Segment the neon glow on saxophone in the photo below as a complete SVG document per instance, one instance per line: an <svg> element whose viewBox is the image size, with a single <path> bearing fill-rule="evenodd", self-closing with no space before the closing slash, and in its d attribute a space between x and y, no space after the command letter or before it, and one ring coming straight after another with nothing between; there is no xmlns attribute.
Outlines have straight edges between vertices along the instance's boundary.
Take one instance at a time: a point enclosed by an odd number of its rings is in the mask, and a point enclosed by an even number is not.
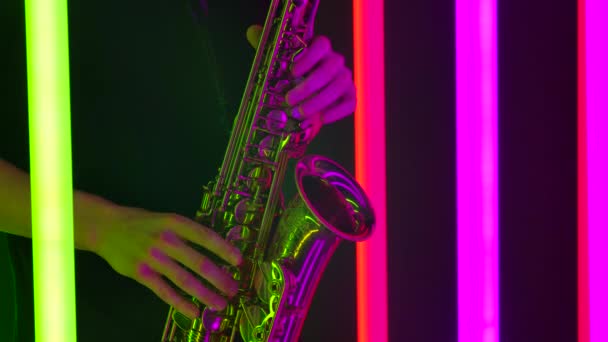
<svg viewBox="0 0 608 342"><path fill-rule="evenodd" d="M362 241L370 236L374 223L374 214L366 195L351 175L339 165L324 157L311 155L302 157L312 137L312 128L302 130L285 103L285 94L295 83L288 69L294 57L304 49L310 41L319 0L272 0L254 61L248 79L219 174L204 190L201 206L196 215L197 221L213 229L241 250L244 261L239 267L225 266L239 283L239 291L223 311L215 311L191 297L200 309L199 318L191 320L171 307L161 342L186 342L269 341L292 342L298 339L313 295L326 265L341 240ZM281 189L288 161L292 158L301 158L296 164L295 179L298 193L284 208Z"/></svg>

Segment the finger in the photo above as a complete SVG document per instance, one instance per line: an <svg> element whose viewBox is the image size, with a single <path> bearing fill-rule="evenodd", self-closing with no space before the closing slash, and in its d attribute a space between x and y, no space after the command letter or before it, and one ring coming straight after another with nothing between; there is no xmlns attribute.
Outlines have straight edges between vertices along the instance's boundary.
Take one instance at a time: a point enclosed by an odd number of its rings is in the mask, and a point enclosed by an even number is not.
<svg viewBox="0 0 608 342"><path fill-rule="evenodd" d="M322 116L323 120L323 124L328 124L334 122L343 118L353 113L355 109L356 103L354 94L354 90L350 92L337 103L330 107L325 109Z"/></svg>
<svg viewBox="0 0 608 342"><path fill-rule="evenodd" d="M236 266L241 263L242 257L239 249L233 246L212 230L184 217L177 215L169 215L166 223L167 227L172 227L175 232L182 238L203 247L231 264Z"/></svg>
<svg viewBox="0 0 608 342"><path fill-rule="evenodd" d="M321 112L328 107L338 102L350 89L352 85L352 80L349 72L343 72L335 78L324 88L318 93L310 98L300 105L300 111L305 117L309 117L315 113Z"/></svg>
<svg viewBox="0 0 608 342"><path fill-rule="evenodd" d="M262 26L258 25L253 25L249 26L246 32L246 36L248 41L252 47L257 49L259 42L260 41L263 29Z"/></svg>
<svg viewBox="0 0 608 342"><path fill-rule="evenodd" d="M168 230L163 233L163 239L164 243L162 247L168 256L184 265L203 278L207 280L218 289L231 297L237 294L238 288L238 283L226 272L215 264L208 258L202 255L179 239L173 232Z"/></svg>
<svg viewBox="0 0 608 342"><path fill-rule="evenodd" d="M159 249L157 248L152 248L150 252L150 266L157 272L163 275L176 285L187 293L195 297L203 303L217 310L222 310L227 304L224 298L204 286L189 272L176 263Z"/></svg>
<svg viewBox="0 0 608 342"><path fill-rule="evenodd" d="M176 293L176 291L169 286L149 265L143 263L139 265L137 272L136 280L150 289L162 300L171 306L172 306L178 311L193 319L198 315L198 310L194 303L192 303Z"/></svg>
<svg viewBox="0 0 608 342"><path fill-rule="evenodd" d="M286 97L287 103L291 106L296 106L319 90L326 86L344 69L343 58L341 55L333 54L323 60L319 66L302 82L288 92Z"/></svg>
<svg viewBox="0 0 608 342"><path fill-rule="evenodd" d="M301 129L309 130L309 134L308 139L311 139L315 137L319 132L323 124L323 120L321 114L322 113L317 112L317 113L313 115L308 119L304 121L300 124Z"/></svg>
<svg viewBox="0 0 608 342"><path fill-rule="evenodd" d="M328 38L323 36L319 36L313 40L311 45L307 48L301 54L293 64L291 69L293 76L300 77L308 72L331 51L331 44Z"/></svg>

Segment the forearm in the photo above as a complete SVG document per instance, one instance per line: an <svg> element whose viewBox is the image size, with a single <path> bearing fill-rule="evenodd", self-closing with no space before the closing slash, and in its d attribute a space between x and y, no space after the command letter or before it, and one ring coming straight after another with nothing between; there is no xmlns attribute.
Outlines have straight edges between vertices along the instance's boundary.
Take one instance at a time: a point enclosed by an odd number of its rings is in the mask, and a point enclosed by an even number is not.
<svg viewBox="0 0 608 342"><path fill-rule="evenodd" d="M31 222L30 187L29 175L10 164L0 159L0 231L15 235L26 237L31 237ZM108 201L93 195L78 191L74 191L74 231L75 247L84 250L95 251L99 229L98 225L102 222L103 218L116 212L117 206Z"/></svg>

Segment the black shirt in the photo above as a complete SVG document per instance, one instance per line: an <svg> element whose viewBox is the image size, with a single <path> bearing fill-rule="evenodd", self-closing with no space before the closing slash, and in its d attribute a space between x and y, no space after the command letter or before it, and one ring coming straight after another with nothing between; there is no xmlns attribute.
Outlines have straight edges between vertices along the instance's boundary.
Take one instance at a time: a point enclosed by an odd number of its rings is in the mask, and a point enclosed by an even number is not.
<svg viewBox="0 0 608 342"><path fill-rule="evenodd" d="M73 180L74 188L99 195L118 204L192 216L200 201L200 188L215 176L222 159L233 115L238 106L254 52L246 40L245 31L249 25L263 22L267 2L245 1L217 1L209 4L208 15L199 20L188 0L105 0L101 1L69 1L70 55L72 115ZM159 341L168 306L143 286L114 272L104 260L92 253L77 251L76 256L77 320L79 341ZM28 167L27 102L23 1L9 0L0 3L1 41L5 46L1 62L6 74L0 82L2 100L0 122L0 157L27 171ZM7 236L15 273L19 323L17 341L33 341L31 243L29 239ZM0 331L11 331L10 322L0 323ZM10 335L0 333L0 341Z"/></svg>

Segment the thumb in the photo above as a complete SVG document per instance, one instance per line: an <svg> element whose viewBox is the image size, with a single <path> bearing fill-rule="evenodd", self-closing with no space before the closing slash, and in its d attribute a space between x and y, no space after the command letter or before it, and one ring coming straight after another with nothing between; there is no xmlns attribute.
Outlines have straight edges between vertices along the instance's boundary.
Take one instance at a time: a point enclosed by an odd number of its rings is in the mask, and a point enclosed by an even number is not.
<svg viewBox="0 0 608 342"><path fill-rule="evenodd" d="M261 25L253 25L249 26L246 33L247 39L250 44L252 47L257 49L262 33L263 29Z"/></svg>

